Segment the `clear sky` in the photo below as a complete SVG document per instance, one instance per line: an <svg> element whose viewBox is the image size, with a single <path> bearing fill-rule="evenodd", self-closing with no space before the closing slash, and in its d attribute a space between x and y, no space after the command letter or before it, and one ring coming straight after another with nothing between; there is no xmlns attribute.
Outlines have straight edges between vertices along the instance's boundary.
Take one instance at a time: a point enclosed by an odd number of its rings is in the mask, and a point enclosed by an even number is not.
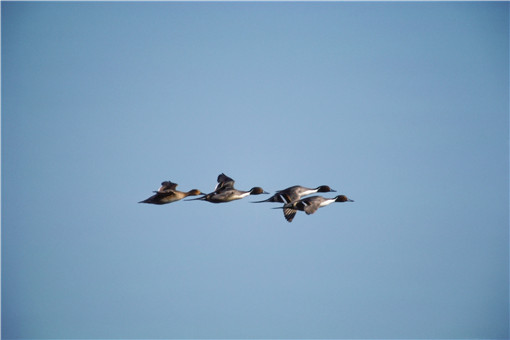
<svg viewBox="0 0 510 340"><path fill-rule="evenodd" d="M2 338L509 338L509 2L454 2L192 3L160 2L2 2ZM251 204L261 195L219 205L197 201L157 206L136 203L150 196L163 180L175 181L182 190L212 191L221 172L235 179L238 190L259 186L270 192L296 184L313 187L325 184L356 201L352 203L335 203L309 216L301 212L288 224L275 203Z"/></svg>

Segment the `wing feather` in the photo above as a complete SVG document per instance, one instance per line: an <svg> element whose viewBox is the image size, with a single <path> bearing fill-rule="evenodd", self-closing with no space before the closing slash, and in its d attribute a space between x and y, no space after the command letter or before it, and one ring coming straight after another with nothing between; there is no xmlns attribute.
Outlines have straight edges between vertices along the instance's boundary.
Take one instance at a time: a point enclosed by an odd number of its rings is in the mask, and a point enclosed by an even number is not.
<svg viewBox="0 0 510 340"><path fill-rule="evenodd" d="M290 208L284 208L283 211L285 219L289 222L293 222L292 221L295 216L297 212L297 210Z"/></svg>

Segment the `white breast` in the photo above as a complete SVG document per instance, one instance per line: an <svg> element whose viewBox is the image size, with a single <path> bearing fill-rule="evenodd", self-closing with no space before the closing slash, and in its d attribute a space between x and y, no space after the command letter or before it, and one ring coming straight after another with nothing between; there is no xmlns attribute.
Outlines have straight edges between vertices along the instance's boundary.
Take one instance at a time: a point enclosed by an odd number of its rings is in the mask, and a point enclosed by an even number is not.
<svg viewBox="0 0 510 340"><path fill-rule="evenodd" d="M327 199L320 203L319 207L323 207L328 205L336 201L335 200L334 198L332 199Z"/></svg>
<svg viewBox="0 0 510 340"><path fill-rule="evenodd" d="M315 189L310 189L312 190L305 190L299 193L301 197L302 196L305 196L316 193L319 190Z"/></svg>

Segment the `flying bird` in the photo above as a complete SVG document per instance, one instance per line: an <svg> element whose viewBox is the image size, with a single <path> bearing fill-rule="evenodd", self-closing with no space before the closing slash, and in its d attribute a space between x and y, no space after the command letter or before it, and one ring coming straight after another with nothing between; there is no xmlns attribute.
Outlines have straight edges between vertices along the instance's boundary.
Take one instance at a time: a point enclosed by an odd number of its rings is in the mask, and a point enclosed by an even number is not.
<svg viewBox="0 0 510 340"><path fill-rule="evenodd" d="M154 195L137 203L144 203L160 205L171 203L182 199L188 196L205 195L200 190L194 189L187 192L178 191L176 188L178 184L170 181L165 181L161 183L161 187L156 191Z"/></svg>
<svg viewBox="0 0 510 340"><path fill-rule="evenodd" d="M254 187L248 191L244 191L235 189L234 186L235 181L231 178L222 173L218 176L217 181L218 183L215 188L213 192L201 197L193 199L189 199L188 201L195 200L202 200L207 201L213 203L222 203L229 202L235 200L241 199L250 195L269 194L260 187Z"/></svg>
<svg viewBox="0 0 510 340"><path fill-rule="evenodd" d="M285 189L277 191L274 195L269 198L265 200L252 202L252 203L273 202L283 203L287 204L300 199L301 197L305 196L319 192L337 192L326 185L323 185L316 188L309 188L297 185Z"/></svg>
<svg viewBox="0 0 510 340"><path fill-rule="evenodd" d="M318 208L326 206L334 202L355 202L344 195L339 195L333 198L327 198L320 196L314 196L308 197L286 204L282 207L276 208L273 209L283 209L285 219L291 223L298 210L303 211L308 215L312 214L316 212Z"/></svg>
<svg viewBox="0 0 510 340"><path fill-rule="evenodd" d="M214 190L214 192L219 192L226 189L230 189L234 188L234 185L235 181L231 178L227 176L223 173L222 172L219 176L218 174L217 183L217 184Z"/></svg>

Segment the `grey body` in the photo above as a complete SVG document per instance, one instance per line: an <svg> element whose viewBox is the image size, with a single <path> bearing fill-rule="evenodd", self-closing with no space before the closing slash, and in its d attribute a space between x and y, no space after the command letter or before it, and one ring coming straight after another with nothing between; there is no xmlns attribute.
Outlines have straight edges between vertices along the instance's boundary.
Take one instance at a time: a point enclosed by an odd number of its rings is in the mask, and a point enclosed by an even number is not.
<svg viewBox="0 0 510 340"><path fill-rule="evenodd" d="M289 203L285 204L282 208L283 208L284 216L288 222L292 222L298 210L303 211L308 215L315 213L319 208L330 204L334 202L354 202L350 199L344 195L340 195L333 198L327 198L320 196L313 196L305 198Z"/></svg>
<svg viewBox="0 0 510 340"><path fill-rule="evenodd" d="M235 189L234 186L235 181L231 178L222 173L218 176L217 180L218 184L216 186L214 191L202 197L191 200L202 200L207 201L213 203L223 203L244 198L245 197L250 195L269 194L259 187L254 187L248 191L243 191Z"/></svg>
<svg viewBox="0 0 510 340"><path fill-rule="evenodd" d="M328 186L324 185L316 188L309 188L297 185L281 190L277 191L273 196L265 200L261 201L254 202L252 203L272 202L279 203L283 203L287 204L297 200L304 196L319 192L336 192Z"/></svg>

